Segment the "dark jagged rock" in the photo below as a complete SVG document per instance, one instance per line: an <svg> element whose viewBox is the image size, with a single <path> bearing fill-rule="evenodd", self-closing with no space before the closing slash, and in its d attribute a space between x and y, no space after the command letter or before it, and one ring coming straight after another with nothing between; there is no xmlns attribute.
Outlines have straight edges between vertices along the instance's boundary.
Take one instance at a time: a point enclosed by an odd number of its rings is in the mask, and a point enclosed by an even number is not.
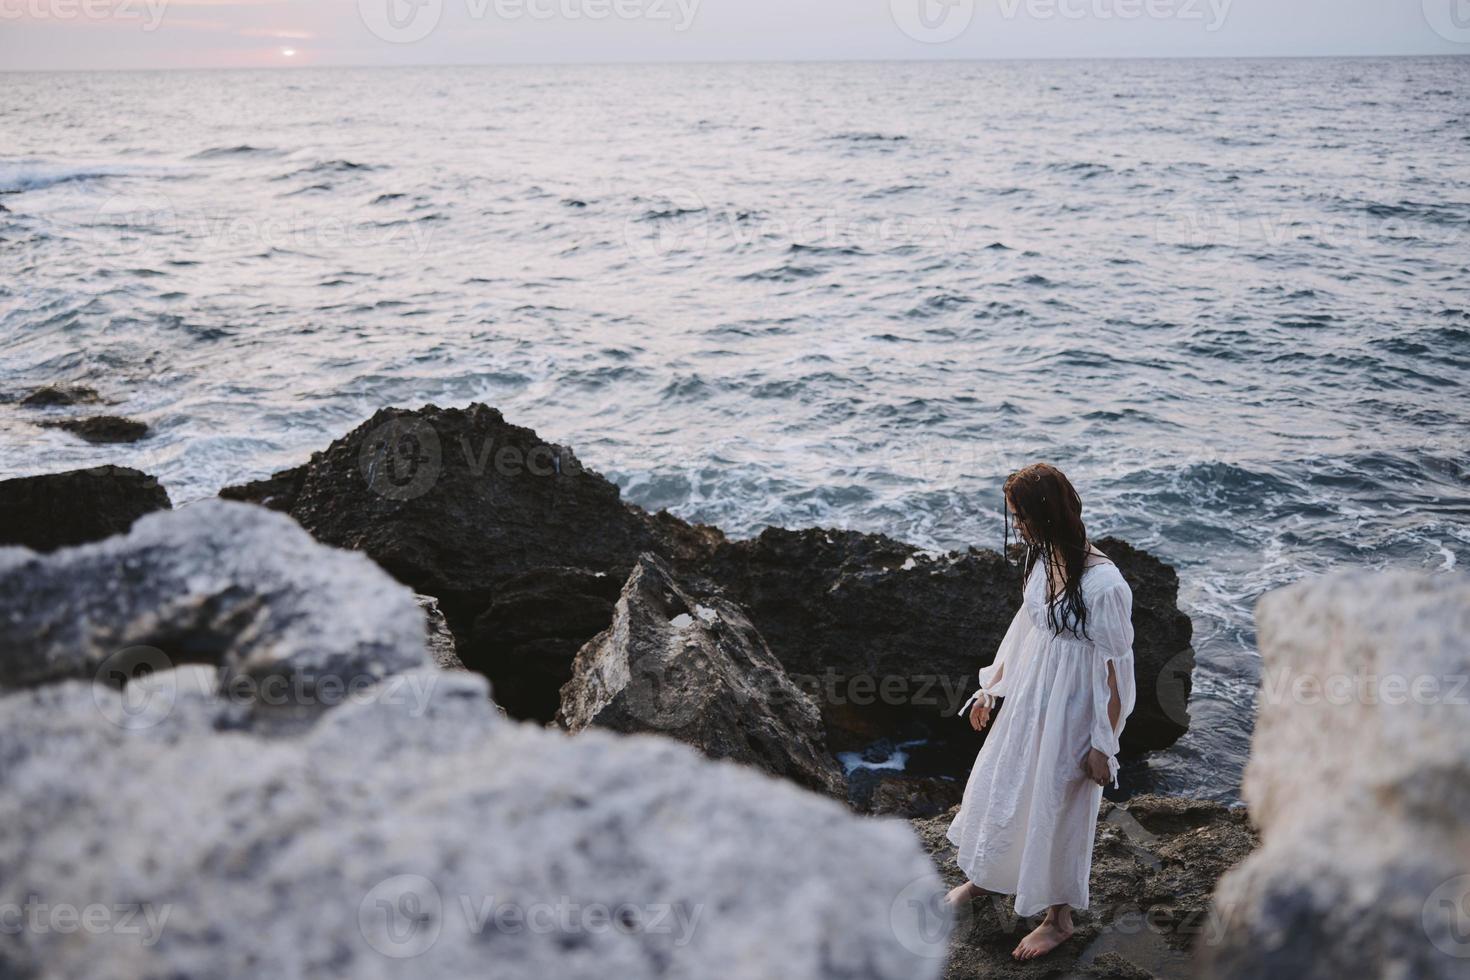
<svg viewBox="0 0 1470 980"><path fill-rule="evenodd" d="M336 442L309 465L289 513L324 542L365 551L402 581L447 601L460 595L490 599L507 579L537 568L556 565L626 575L640 550L657 544L645 516L624 504L615 485L583 467L570 448L544 442L531 430L507 423L498 411L480 404L464 410L429 407L417 412L387 409Z"/></svg>
<svg viewBox="0 0 1470 980"><path fill-rule="evenodd" d="M81 385L46 385L31 392L21 399L20 404L26 407L37 408L64 406L96 403L100 401L98 394L94 389Z"/></svg>
<svg viewBox="0 0 1470 980"><path fill-rule="evenodd" d="M961 728L954 715L976 683L975 672L991 657L1019 603L1013 575L998 554L972 551L935 559L890 538L848 531L768 529L755 539L724 543L708 566L709 575L745 606L788 672L819 701L834 750L859 750L869 743L874 732L918 738L939 737ZM950 768L966 770L975 753L968 739Z"/></svg>
<svg viewBox="0 0 1470 980"><path fill-rule="evenodd" d="M114 416L93 416L81 418L50 421L39 423L44 427L61 429L77 436L90 443L101 444L132 443L144 438L150 433L147 424L135 420Z"/></svg>
<svg viewBox="0 0 1470 980"><path fill-rule="evenodd" d="M976 670L989 663L1019 603L1019 571L994 552L973 550L936 556L888 538L849 531L769 529L753 540L723 542L705 568L750 614L789 673L819 701L834 750L861 750L879 734L924 741L929 772L965 778L980 744L956 713L976 685ZM1166 565L1120 541L1108 538L1097 542L1117 563L1134 592L1135 656L1138 703L1124 733L1124 751L1132 753L1169 746L1187 728L1191 623L1176 607L1177 579Z"/></svg>
<svg viewBox="0 0 1470 980"><path fill-rule="evenodd" d="M1117 538L1104 537L1095 544L1116 563L1133 594L1134 649L1137 702L1122 738L1124 752L1160 749L1172 744L1188 730L1188 702L1192 688L1192 673L1195 661L1192 645L1192 621L1177 606L1178 575L1169 565Z"/></svg>
<svg viewBox="0 0 1470 980"><path fill-rule="evenodd" d="M607 625L618 589L642 550L690 558L719 532L690 526L668 515L651 515L622 501L617 487L582 465L570 448L546 442L529 429L509 424L495 409L474 404L466 409L385 409L297 469L283 471L267 480L221 491L223 496L259 502L286 511L325 543L364 551L402 582L437 598L459 642L462 661L490 678L499 701L518 717L550 721L577 649Z"/></svg>
<svg viewBox="0 0 1470 980"><path fill-rule="evenodd" d="M469 643L465 645L471 666L495 679L497 699L516 717L551 720L560 706L560 689L572 675L572 665L579 649L612 621L614 607L624 581L609 573L572 568L552 567L532 570L505 580L484 612L475 618Z"/></svg>
<svg viewBox="0 0 1470 980"><path fill-rule="evenodd" d="M892 733L909 720L938 735L954 729L950 720L976 685L975 672L989 662L1019 604L1019 573L996 553L973 550L935 556L885 537L846 531L769 529L753 540L724 542L707 568L746 607L789 672L817 688L833 739L844 747L862 744L867 737L865 720L887 716L882 728ZM1140 698L1123 736L1125 752L1168 746L1187 728L1191 623L1176 607L1177 577L1164 564L1116 539L1105 538L1097 545L1115 560L1134 592L1135 666ZM973 743L963 749L973 758Z"/></svg>
<svg viewBox="0 0 1470 980"><path fill-rule="evenodd" d="M961 778L912 777L899 773L859 769L849 780L849 801L861 812L910 818L930 817L947 811L958 804L963 795L965 783Z"/></svg>
<svg viewBox="0 0 1470 980"><path fill-rule="evenodd" d="M127 531L140 516L172 506L167 493L155 478L132 468L106 466L0 481L0 545L20 545L41 553L94 541Z"/></svg>
<svg viewBox="0 0 1470 980"><path fill-rule="evenodd" d="M222 489L219 493L220 498L243 502L254 503L273 510L289 512L294 503L307 469L306 464L274 473L268 478Z"/></svg>
<svg viewBox="0 0 1470 980"><path fill-rule="evenodd" d="M986 896L962 909L951 940L945 978L1036 978L1075 975L1070 970L1097 977L1188 980L1194 976L1194 948L1217 938L1220 924L1209 901L1217 880L1257 844L1244 809L1207 801L1141 795L1119 806L1105 800L1100 808L1090 886L1090 909L1074 913L1075 935L1045 958L1018 964L1009 954L1035 922L1018 918L1009 897ZM957 809L912 823L923 845L949 887L965 880L954 862L954 849L945 835Z"/></svg>
<svg viewBox="0 0 1470 980"><path fill-rule="evenodd" d="M690 593L677 583L665 563L650 553L641 556L618 597L611 625L578 652L572 680L563 688L559 721L573 733L592 725L624 732L651 732L671 736L699 748L706 756L743 763L829 795L842 796L843 778L825 744L820 713L809 697L793 685L742 609L720 595Z"/></svg>

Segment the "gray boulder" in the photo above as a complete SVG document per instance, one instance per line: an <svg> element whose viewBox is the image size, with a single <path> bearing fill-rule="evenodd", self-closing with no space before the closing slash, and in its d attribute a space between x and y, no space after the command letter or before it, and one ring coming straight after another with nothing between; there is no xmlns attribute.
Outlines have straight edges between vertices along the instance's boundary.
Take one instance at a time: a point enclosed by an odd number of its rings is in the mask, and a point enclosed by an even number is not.
<svg viewBox="0 0 1470 980"><path fill-rule="evenodd" d="M184 663L205 663L220 666L222 686L249 689L252 700L321 704L388 675L425 664L425 619L410 593L363 555L322 547L288 517L258 507L222 501L209 501L141 518L127 535L42 556L21 548L0 550L0 688L24 687L67 678L96 678L119 686L142 673Z"/></svg>
<svg viewBox="0 0 1470 980"><path fill-rule="evenodd" d="M677 583L664 561L647 552L640 557L615 604L611 626L579 650L572 679L563 689L559 722L575 733L593 725L625 732L658 732L695 746L709 757L745 763L828 795L845 795L843 775L827 748L818 706L790 680L742 608L716 594L691 594Z"/></svg>
<svg viewBox="0 0 1470 980"><path fill-rule="evenodd" d="M1463 978L1470 967L1470 727L1466 722L1470 695L1470 580L1424 574L1347 572L1283 589L1262 598L1257 611L1264 675L1256 731L1242 792L1262 836L1262 847L1221 882L1215 898L1221 936L1203 945L1205 975L1216 978L1283 976L1329 980L1347 976Z"/></svg>
<svg viewBox="0 0 1470 980"><path fill-rule="evenodd" d="M190 667L137 679L123 693L72 680L0 698L0 906L24 910L26 926L0 944L0 976L140 977L443 978L493 975L498 980L636 980L643 977L802 978L928 980L941 968L946 935L930 912L941 883L903 823L856 818L837 804L743 767L709 761L667 739L589 731L576 738L499 718L476 674L419 669L388 679L370 697L329 710L304 734L270 738L214 726L205 668ZM109 723L124 696L147 697L171 690L173 708L153 726L123 732Z"/></svg>

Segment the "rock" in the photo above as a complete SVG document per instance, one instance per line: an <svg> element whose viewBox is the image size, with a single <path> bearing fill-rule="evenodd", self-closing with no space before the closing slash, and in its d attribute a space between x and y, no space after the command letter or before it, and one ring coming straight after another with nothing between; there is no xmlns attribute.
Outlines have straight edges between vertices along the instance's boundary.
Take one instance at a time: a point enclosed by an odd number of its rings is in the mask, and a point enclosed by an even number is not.
<svg viewBox="0 0 1470 980"><path fill-rule="evenodd" d="M68 678L120 679L179 663L207 663L222 666L221 683L280 691L286 706L316 705L342 695L344 687L374 682L386 675L424 664L424 617L411 595L363 556L321 547L286 516L236 502L208 501L144 517L126 535L41 556L23 549L0 550L0 687L22 687Z"/></svg>
<svg viewBox="0 0 1470 980"><path fill-rule="evenodd" d="M278 472L265 479L222 489L218 495L224 499L253 503L270 509L289 512L294 502L306 472L306 466L302 465Z"/></svg>
<svg viewBox="0 0 1470 980"><path fill-rule="evenodd" d="M975 684L976 670L990 660L1019 602L1019 572L994 552L974 550L937 556L882 536L840 531L771 529L751 541L727 541L720 531L626 505L614 485L582 465L569 448L550 444L482 404L463 409L384 410L302 466L221 494L280 507L326 543L365 551L399 580L438 599L466 666L491 678L498 700L515 717L551 721L578 649L608 626L619 589L642 552L656 553L696 593L722 592L745 611L794 682L817 698L832 749L858 751L878 737L925 740L932 775L963 779L974 760L977 741L955 714ZM1138 706L1124 734L1125 752L1166 747L1186 729L1192 658L1189 620L1177 608L1177 578L1165 564L1119 541L1103 540L1134 589Z"/></svg>
<svg viewBox="0 0 1470 980"><path fill-rule="evenodd" d="M376 697L331 709L305 733L273 737L214 727L203 695L180 694L169 716L149 728L121 732L106 721L125 695L71 681L0 698L0 889L0 908L41 909L38 926L8 935L0 959L5 975L91 978L289 976L305 980L494 977L498 980L718 977L728 980L931 980L940 970L912 921L911 904L937 898L938 878L902 823L855 818L835 803L743 767L711 762L667 739L589 731L575 738L497 718L480 677L429 668L391 677L426 697ZM196 685L159 674L132 682L138 697L155 696L158 686L192 692ZM69 908L85 912L87 929L50 914Z"/></svg>
<svg viewBox="0 0 1470 980"><path fill-rule="evenodd" d="M1102 980L1150 980L1156 975L1138 966L1116 952L1109 951L1098 955L1083 971L1086 976L1098 978Z"/></svg>
<svg viewBox="0 0 1470 980"><path fill-rule="evenodd" d="M1133 596L1134 651L1137 704L1127 723L1122 740L1124 752L1132 753L1167 748L1187 731L1189 722L1188 707L1195 661L1192 645L1192 620L1178 608L1178 574L1161 560L1114 537L1103 537L1094 544L1113 560L1129 585Z"/></svg>
<svg viewBox="0 0 1470 980"><path fill-rule="evenodd" d="M425 615L427 628L426 635L428 656L440 669L461 671L468 670L459 659L454 639L436 599L430 596L416 594L414 598Z"/></svg>
<svg viewBox="0 0 1470 980"><path fill-rule="evenodd" d="M78 436L88 442L98 444L132 443L144 438L150 433L147 424L135 420L114 416L94 416L90 417L41 422L42 427L58 428Z"/></svg>
<svg viewBox="0 0 1470 980"><path fill-rule="evenodd" d="M140 516L172 507L167 493L154 477L131 468L104 466L0 481L0 545L18 545L42 552L98 540L127 531Z"/></svg>
<svg viewBox="0 0 1470 980"><path fill-rule="evenodd" d="M1009 955L1035 921L1017 918L1010 897L982 898L963 911L951 941L945 977L968 980L977 976L1007 978L1086 975L1121 978L1154 977L1184 980L1194 977L1193 950L1217 936L1218 922L1210 913L1210 895L1223 871L1250 852L1256 841L1244 810L1213 802L1141 795L1120 806L1105 800L1100 809L1090 886L1091 909L1074 913L1077 934L1043 960L1017 964ZM945 833L958 807L939 816L911 822L924 848L931 855L948 889L965 881Z"/></svg>
<svg viewBox="0 0 1470 980"><path fill-rule="evenodd" d="M46 385L31 392L21 399L20 404L26 407L36 408L95 403L100 401L97 391L87 386L79 385Z"/></svg>
<svg viewBox="0 0 1470 980"><path fill-rule="evenodd" d="M1465 977L1470 946L1470 727L1465 724L1470 672L1470 582L1464 576L1346 571L1273 592L1259 601L1257 617L1264 674L1252 750L1242 789L1263 837L1260 849L1221 882L1215 902L1223 910L1223 936L1205 949L1203 975L1210 978L1379 976L1430 980Z"/></svg>
<svg viewBox="0 0 1470 980"><path fill-rule="evenodd" d="M573 662L581 646L608 626L624 580L609 573L562 567L539 568L504 580L485 611L475 618L466 652L472 667L495 679L497 697L515 717L542 720L553 720L560 705L560 688L572 678Z"/></svg>
<svg viewBox="0 0 1470 980"><path fill-rule="evenodd" d="M640 514L623 504L616 486L583 467L569 448L545 442L531 430L508 424L497 410L475 404L466 410L429 407L417 412L385 408L311 461L289 512L321 541L366 552L403 582L442 599L468 594L491 598L506 579L540 567L555 565L626 575L641 549L653 543Z"/></svg>
<svg viewBox="0 0 1470 980"><path fill-rule="evenodd" d="M283 471L267 481L221 491L223 496L264 501L286 510L322 542L366 552L400 581L437 598L459 643L461 660L490 678L502 703L517 716L551 721L577 649L607 625L613 599L643 549L676 556L693 554L719 532L694 528L668 515L651 516L622 502L617 486L583 466L569 447L548 443L528 429L508 424L497 410L473 404L467 409L383 410L297 470Z"/></svg>
<svg viewBox="0 0 1470 980"><path fill-rule="evenodd" d="M849 780L849 799L860 812L909 818L924 818L947 812L959 803L963 796L965 781L953 778L918 778L870 769L857 770Z"/></svg>
<svg viewBox="0 0 1470 980"><path fill-rule="evenodd" d="M990 661L1019 604L1020 572L994 552L972 550L936 556L883 536L846 531L769 529L753 540L721 542L707 572L747 609L782 664L805 690L816 691L834 750L861 750L877 732L927 741L937 769L962 780L973 763L979 742L954 715L976 685L975 671ZM1186 730L1190 672L1193 662L1190 620L1177 609L1177 577L1164 563L1113 538L1097 542L1116 562L1134 591L1135 655L1138 703L1123 736L1126 753L1167 746Z"/></svg>
<svg viewBox="0 0 1470 980"><path fill-rule="evenodd" d="M653 732L672 736L715 758L743 763L830 795L843 796L843 776L826 747L819 709L788 677L742 609L719 595L686 592L659 557L644 553L624 585L608 628L578 652L572 680L562 689L559 721L573 733L594 725L622 732Z"/></svg>

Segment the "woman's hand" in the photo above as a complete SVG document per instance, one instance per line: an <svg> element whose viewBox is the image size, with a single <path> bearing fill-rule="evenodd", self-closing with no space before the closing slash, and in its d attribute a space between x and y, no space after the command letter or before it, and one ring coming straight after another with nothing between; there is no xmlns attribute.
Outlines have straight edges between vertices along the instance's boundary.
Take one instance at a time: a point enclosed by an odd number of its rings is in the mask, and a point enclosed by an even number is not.
<svg viewBox="0 0 1470 980"><path fill-rule="evenodd" d="M1087 778L1101 786L1107 787L1111 779L1108 755L1096 749L1091 749L1082 762L1082 768Z"/></svg>
<svg viewBox="0 0 1470 980"><path fill-rule="evenodd" d="M992 709L983 697L976 700L970 711L969 720L972 727L975 731L980 732L989 724L992 714Z"/></svg>

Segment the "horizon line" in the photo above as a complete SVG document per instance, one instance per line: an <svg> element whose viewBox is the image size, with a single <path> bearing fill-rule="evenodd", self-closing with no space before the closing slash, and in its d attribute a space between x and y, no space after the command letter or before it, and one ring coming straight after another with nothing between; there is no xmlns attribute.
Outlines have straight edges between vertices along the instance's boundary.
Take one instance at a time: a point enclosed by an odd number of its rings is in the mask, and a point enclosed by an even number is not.
<svg viewBox="0 0 1470 980"><path fill-rule="evenodd" d="M298 64L83 68L0 68L0 74L57 74L175 72L293 72L329 70L456 68L688 67L746 65L939 64L964 64L1093 61L1281 61L1314 60L1450 59L1470 57L1470 51L1440 52L1413 53L1227 54L1045 55L1013 56L898 58L761 58L576 61L508 61L385 63Z"/></svg>

